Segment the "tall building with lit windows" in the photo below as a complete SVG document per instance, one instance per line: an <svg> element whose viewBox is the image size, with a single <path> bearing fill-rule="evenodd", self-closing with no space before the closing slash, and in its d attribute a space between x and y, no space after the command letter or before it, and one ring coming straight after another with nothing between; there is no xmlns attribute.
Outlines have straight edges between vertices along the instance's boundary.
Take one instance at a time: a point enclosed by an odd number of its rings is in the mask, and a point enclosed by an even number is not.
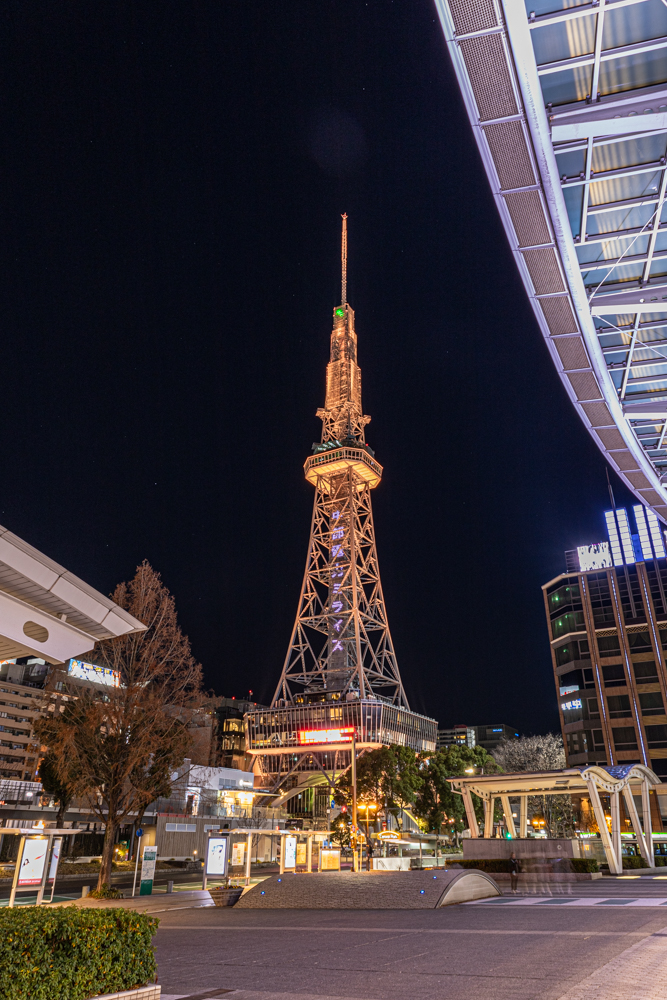
<svg viewBox="0 0 667 1000"><path fill-rule="evenodd" d="M639 761L667 779L667 561L664 535L655 513L637 504L630 513L624 508L604 512L608 539L566 553L566 572L543 586L561 724L569 766L593 763L615 765Z"/></svg>
<svg viewBox="0 0 667 1000"><path fill-rule="evenodd" d="M322 434L304 465L305 478L316 490L304 578L295 621L280 679L270 709L250 711L246 716L246 750L254 755L262 784L275 790L285 783L329 783L350 765L352 740L359 750L400 743L420 751L435 751L437 722L410 709L402 683L389 627L378 563L370 492L380 484L383 470L365 439L365 428L371 418L363 413L354 312L347 300L347 217L343 215L341 304L334 308L324 407L316 412L322 423Z"/></svg>

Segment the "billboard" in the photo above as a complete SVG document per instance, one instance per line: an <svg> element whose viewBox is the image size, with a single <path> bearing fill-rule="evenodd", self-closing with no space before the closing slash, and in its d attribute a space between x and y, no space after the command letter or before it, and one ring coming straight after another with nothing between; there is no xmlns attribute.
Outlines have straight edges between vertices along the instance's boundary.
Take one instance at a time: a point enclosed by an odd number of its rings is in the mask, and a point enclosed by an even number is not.
<svg viewBox="0 0 667 1000"><path fill-rule="evenodd" d="M17 883L18 887L37 885L41 884L46 862L49 841L47 837L26 838L21 858Z"/></svg>
<svg viewBox="0 0 667 1000"><path fill-rule="evenodd" d="M351 742L355 732L354 726L349 726L337 729L317 730L303 730L298 732L299 744L313 744L328 743Z"/></svg>
<svg viewBox="0 0 667 1000"><path fill-rule="evenodd" d="M102 667L76 659L69 660L68 673L69 676L102 685L114 687L120 687L120 673L109 668Z"/></svg>
<svg viewBox="0 0 667 1000"><path fill-rule="evenodd" d="M99 667L94 663L86 663L82 660L70 660L67 672L70 677L77 677L82 681L91 681L95 684L103 684L107 687L120 687L120 673L116 670L110 670L109 667Z"/></svg>
<svg viewBox="0 0 667 1000"><path fill-rule="evenodd" d="M206 863L206 875L219 876L225 876L227 872L227 853L228 837L210 837L208 841Z"/></svg>
<svg viewBox="0 0 667 1000"><path fill-rule="evenodd" d="M591 571L606 568L612 566L612 559L608 542L601 542L590 545L580 546L577 549L580 571Z"/></svg>

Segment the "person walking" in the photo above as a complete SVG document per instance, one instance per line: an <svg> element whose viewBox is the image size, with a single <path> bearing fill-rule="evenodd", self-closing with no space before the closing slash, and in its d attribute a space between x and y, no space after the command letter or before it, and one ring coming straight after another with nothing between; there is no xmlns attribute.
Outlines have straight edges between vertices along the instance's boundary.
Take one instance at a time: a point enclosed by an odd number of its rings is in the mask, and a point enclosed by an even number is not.
<svg viewBox="0 0 667 1000"><path fill-rule="evenodd" d="M510 868L511 888L512 893L516 894L517 892L519 868L519 863L514 852L512 852L509 861Z"/></svg>

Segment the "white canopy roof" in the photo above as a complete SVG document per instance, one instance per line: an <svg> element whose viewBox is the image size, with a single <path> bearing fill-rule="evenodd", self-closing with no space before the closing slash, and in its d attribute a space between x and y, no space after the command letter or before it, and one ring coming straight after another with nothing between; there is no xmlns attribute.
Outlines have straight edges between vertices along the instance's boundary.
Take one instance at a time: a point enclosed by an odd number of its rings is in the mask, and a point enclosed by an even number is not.
<svg viewBox="0 0 667 1000"><path fill-rule="evenodd" d="M20 656L35 655L55 664L92 650L95 641L145 629L144 625L119 606L4 527L0 526L0 659L10 659Z"/></svg>

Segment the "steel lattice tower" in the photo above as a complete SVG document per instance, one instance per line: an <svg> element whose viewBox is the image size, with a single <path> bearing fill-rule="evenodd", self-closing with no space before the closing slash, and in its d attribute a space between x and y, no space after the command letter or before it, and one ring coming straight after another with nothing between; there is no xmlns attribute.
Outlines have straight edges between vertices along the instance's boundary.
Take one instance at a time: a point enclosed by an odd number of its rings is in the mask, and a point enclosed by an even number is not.
<svg viewBox="0 0 667 1000"><path fill-rule="evenodd" d="M361 372L357 362L357 342L353 310L347 302L347 216L343 216L342 253L342 304L334 309L330 356L326 374L326 402L316 415L323 421L321 443L313 446L314 455L305 462L305 476L316 488L306 568L293 632L273 704L292 702L297 692L336 692L343 698L350 692L357 692L359 697L382 695L398 706L409 708L400 677L387 619L378 565L370 491L380 482L382 470L365 441L365 427L371 418L363 414L361 399Z"/></svg>
<svg viewBox="0 0 667 1000"><path fill-rule="evenodd" d="M371 418L363 413L354 314L347 300L347 215L342 216L342 302L334 309L329 362L327 366L325 406L316 412L322 423L322 436L304 466L306 479L316 487L306 567L296 618L281 676L269 711L250 712L246 718L248 751L261 757L263 771L280 779L295 770L314 766L325 773L349 762L352 731L360 749L400 742L421 750L435 750L436 722L411 711L402 685L388 623L378 565L370 491L380 483L383 471L365 440L365 428Z"/></svg>

